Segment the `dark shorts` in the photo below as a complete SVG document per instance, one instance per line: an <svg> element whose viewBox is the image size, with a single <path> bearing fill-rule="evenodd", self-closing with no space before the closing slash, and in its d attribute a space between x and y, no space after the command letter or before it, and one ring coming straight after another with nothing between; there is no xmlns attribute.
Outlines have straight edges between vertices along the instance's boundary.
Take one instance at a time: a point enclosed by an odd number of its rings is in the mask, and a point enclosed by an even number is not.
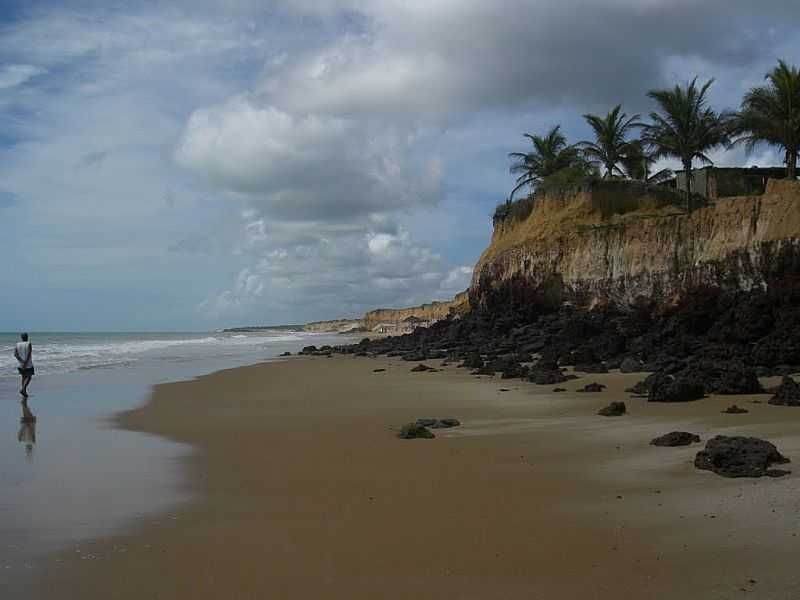
<svg viewBox="0 0 800 600"><path fill-rule="evenodd" d="M18 370L21 376L26 377L32 376L36 373L34 367L30 367L28 368L18 368Z"/></svg>

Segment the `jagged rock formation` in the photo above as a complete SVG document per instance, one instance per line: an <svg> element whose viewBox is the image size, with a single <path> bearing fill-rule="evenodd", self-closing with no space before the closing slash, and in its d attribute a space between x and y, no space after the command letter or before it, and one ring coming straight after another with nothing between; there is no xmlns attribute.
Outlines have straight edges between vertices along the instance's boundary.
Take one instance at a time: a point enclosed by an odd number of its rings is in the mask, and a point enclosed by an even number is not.
<svg viewBox="0 0 800 600"><path fill-rule="evenodd" d="M601 304L632 307L642 298L664 305L674 304L690 290L706 287L734 291L764 290L773 282L800 273L800 182L770 179L764 196L726 198L687 214L659 194L620 195L618 184L608 190L601 181L592 188L561 196L545 196L537 201L528 217L517 222L499 221L490 245L477 263L469 293L472 306L491 310L539 303L556 307L567 301L583 308Z"/></svg>

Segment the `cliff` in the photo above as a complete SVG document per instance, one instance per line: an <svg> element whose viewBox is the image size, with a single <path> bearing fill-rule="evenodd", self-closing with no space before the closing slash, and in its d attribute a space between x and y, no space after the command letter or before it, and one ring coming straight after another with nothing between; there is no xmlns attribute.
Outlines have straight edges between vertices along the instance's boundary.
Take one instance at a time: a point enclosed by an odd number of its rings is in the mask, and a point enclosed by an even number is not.
<svg viewBox="0 0 800 600"><path fill-rule="evenodd" d="M395 309L391 308L385 309L378 309L367 312L362 319L364 327L369 330L380 324L389 324L397 327L401 325L406 318L413 317L429 322L444 319L451 314L462 314L469 309L469 303L468 290L456 295L453 300L444 302L433 302L414 307Z"/></svg>
<svg viewBox="0 0 800 600"><path fill-rule="evenodd" d="M517 220L503 219L496 223L492 241L475 268L469 294L471 305L489 309L542 303L556 306L567 301L583 307L607 302L621 306L630 305L642 297L664 304L676 302L690 289L707 286L743 291L769 287L770 283L800 272L800 182L770 179L764 196L725 198L687 214L668 200L660 190L638 188L637 194L621 193L619 184L599 185L562 196L545 196L537 200L528 216Z"/></svg>
<svg viewBox="0 0 800 600"><path fill-rule="evenodd" d="M307 323L303 326L303 330L307 332L320 333L341 333L360 329L363 325L361 320L345 319L338 319L336 320L322 321Z"/></svg>

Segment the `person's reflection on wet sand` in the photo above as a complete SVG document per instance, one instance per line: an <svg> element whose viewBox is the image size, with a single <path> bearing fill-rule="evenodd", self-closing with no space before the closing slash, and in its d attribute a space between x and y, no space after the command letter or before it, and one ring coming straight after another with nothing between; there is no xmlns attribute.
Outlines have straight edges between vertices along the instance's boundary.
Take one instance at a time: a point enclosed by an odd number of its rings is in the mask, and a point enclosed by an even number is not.
<svg viewBox="0 0 800 600"><path fill-rule="evenodd" d="M32 460L34 446L36 442L36 416L30 410L27 403L24 399L21 403L22 409L22 416L20 420L20 428L18 434L18 441L25 445L26 456L28 460Z"/></svg>

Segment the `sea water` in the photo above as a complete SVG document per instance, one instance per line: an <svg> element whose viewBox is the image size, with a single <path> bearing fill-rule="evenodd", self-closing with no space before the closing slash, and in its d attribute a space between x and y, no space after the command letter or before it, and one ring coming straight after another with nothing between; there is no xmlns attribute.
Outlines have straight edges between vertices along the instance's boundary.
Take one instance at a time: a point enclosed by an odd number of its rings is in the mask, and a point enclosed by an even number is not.
<svg viewBox="0 0 800 600"><path fill-rule="evenodd" d="M179 460L191 449L158 437L115 429L108 422L115 413L144 403L153 384L181 380L223 369L276 359L283 351L297 352L302 346L349 343L351 339L340 335L311 334L299 331L275 330L243 333L30 333L36 374L30 386L27 407L20 402L19 382L13 350L19 334L0 333L0 579L45 568L46 557L56 550L70 549L81 553L80 543L108 534L144 519L159 518L189 499Z"/></svg>

